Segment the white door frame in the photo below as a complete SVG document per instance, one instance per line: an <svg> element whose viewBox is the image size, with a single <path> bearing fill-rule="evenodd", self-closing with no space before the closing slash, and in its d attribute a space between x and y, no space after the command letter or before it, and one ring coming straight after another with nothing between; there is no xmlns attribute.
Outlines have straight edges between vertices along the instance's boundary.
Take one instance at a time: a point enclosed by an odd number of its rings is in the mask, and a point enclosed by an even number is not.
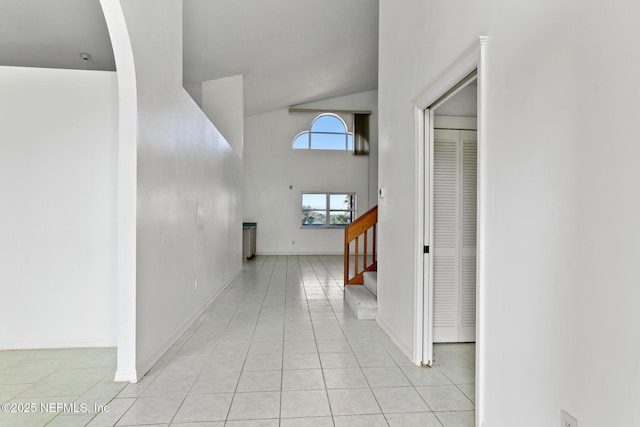
<svg viewBox="0 0 640 427"><path fill-rule="evenodd" d="M477 70L477 119L478 131L477 135L478 159L477 183L478 187L477 202L477 252L476 275L477 280L476 305L476 420L481 419L482 397L478 384L484 384L482 358L484 351L484 312L483 307L485 288L484 265L485 255L485 203L487 191L486 184L486 101L487 89L486 48L488 37L480 36L478 40L455 61L429 86L414 99L415 141L415 195L416 205L415 228L415 249L414 330L413 362L418 365L429 366L433 363L432 320L433 310L429 282L432 272L432 257L424 253L424 246L431 246L432 239L431 220L431 212L425 212L425 206L432 206L430 193L432 164L431 148L427 150L433 140L433 112L430 107L474 70Z"/></svg>

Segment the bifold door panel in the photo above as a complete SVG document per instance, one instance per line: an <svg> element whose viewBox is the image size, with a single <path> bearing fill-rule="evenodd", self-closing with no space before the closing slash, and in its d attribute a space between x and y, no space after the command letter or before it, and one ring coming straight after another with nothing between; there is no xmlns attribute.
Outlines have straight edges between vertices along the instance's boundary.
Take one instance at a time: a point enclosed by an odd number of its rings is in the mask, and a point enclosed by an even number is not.
<svg viewBox="0 0 640 427"><path fill-rule="evenodd" d="M476 131L435 129L433 159L434 170L433 181L433 332L434 342L475 342L476 316L476 240L477 162L477 140Z"/></svg>

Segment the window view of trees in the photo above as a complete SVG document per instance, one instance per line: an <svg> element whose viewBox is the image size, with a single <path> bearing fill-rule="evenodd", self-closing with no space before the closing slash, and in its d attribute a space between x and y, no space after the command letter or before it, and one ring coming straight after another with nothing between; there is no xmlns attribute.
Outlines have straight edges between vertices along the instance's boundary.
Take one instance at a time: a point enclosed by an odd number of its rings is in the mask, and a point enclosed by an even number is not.
<svg viewBox="0 0 640 427"><path fill-rule="evenodd" d="M341 213L337 214L331 214L330 221L331 224L336 225L346 225L350 223L351 223L351 216L346 213Z"/></svg>
<svg viewBox="0 0 640 427"><path fill-rule="evenodd" d="M302 214L303 216L302 221L302 225L305 226L322 225L323 227L326 223L326 216L323 212L315 211L308 205L303 205L302 210Z"/></svg>
<svg viewBox="0 0 640 427"><path fill-rule="evenodd" d="M355 218L355 194L311 193L302 193L302 227L343 227L351 223Z"/></svg>

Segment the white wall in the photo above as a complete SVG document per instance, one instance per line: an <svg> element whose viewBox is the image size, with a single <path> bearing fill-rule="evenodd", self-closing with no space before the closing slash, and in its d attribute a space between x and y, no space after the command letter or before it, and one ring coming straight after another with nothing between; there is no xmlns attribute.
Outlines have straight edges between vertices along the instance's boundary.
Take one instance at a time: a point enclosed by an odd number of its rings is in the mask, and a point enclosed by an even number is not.
<svg viewBox="0 0 640 427"><path fill-rule="evenodd" d="M319 113L289 113L287 109L281 109L266 113L247 117L245 121L244 160L244 221L257 222L257 254L343 254L344 229L301 229L301 191L334 192L355 192L357 196L357 210L360 215L376 204L377 174L370 169L377 169L375 162L377 153L377 90L300 106L309 108L372 110L370 125L371 155L367 156L353 156L349 151L295 150L291 148L293 138L300 132L309 130L312 121ZM351 114L341 114L349 130L353 129Z"/></svg>
<svg viewBox="0 0 640 427"><path fill-rule="evenodd" d="M0 206L0 329L0 349L111 346L116 344L116 307L117 145L117 84L115 72L107 72L9 67L0 67L0 192L2 199Z"/></svg>
<svg viewBox="0 0 640 427"><path fill-rule="evenodd" d="M120 0L127 26L135 69L128 63L121 67L120 56L127 48L128 39L124 38L113 44L120 78L129 79L135 71L137 110L133 115L137 128L137 152L131 156L137 157L137 191L135 315L135 350L128 349L127 357L135 356L135 376L141 377L241 268L241 211L240 188L242 177L242 161L182 87L182 2L166 0ZM109 13L107 21L110 31L124 31L114 23L117 13ZM103 7L112 12L117 11L113 0L103 0ZM127 364L119 357L119 367Z"/></svg>
<svg viewBox="0 0 640 427"><path fill-rule="evenodd" d="M191 83L183 82L183 86L189 95L193 98L197 105L202 106L202 83Z"/></svg>
<svg viewBox="0 0 640 427"><path fill-rule="evenodd" d="M243 82L243 75L237 75L219 79L202 82L202 109L209 119L215 123L217 128L231 146L235 154L242 157L243 149L244 117Z"/></svg>
<svg viewBox="0 0 640 427"><path fill-rule="evenodd" d="M435 110L435 115L442 116L450 116L473 117L477 117L477 86L475 83L467 85Z"/></svg>
<svg viewBox="0 0 640 427"><path fill-rule="evenodd" d="M371 114L369 118L369 136L370 152L368 156L368 173L369 187L367 193L368 204L366 206L367 209L377 205L378 191L378 91L374 90L336 98L302 104L298 107L305 108L315 108L319 109L326 108L336 108L335 105L341 105L337 108L353 110L370 110ZM344 117L347 121L350 130L352 131L351 114ZM359 212L364 213L366 209Z"/></svg>
<svg viewBox="0 0 640 427"><path fill-rule="evenodd" d="M640 113L640 90L635 82L640 72L640 61L635 53L640 30L636 23L640 5L626 1L511 2L504 0L465 1L454 3L416 0L380 1L380 184L389 190L380 208L379 317L397 333L400 344L411 349L414 270L412 249L414 216L414 119L411 101L482 34L490 36L487 49L486 150L486 252L483 262L487 280L482 291L481 321L484 333L479 368L482 377L478 392L479 427L502 427L516 422L522 426L558 426L561 407L575 415L581 427L637 424L640 419L640 336L639 327L640 274L637 270L640 202L639 183L640 129L634 124Z"/></svg>

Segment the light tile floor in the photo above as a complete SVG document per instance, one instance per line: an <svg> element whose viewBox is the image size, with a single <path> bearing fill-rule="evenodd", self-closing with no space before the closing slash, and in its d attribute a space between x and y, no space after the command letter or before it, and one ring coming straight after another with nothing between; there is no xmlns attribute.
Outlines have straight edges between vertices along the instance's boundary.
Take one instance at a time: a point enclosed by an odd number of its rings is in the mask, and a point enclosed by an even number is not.
<svg viewBox="0 0 640 427"><path fill-rule="evenodd" d="M474 425L475 346L471 344L439 344L435 348L436 365L431 369L414 367L374 321L358 321L344 304L342 286L342 258L326 256L258 257L244 264L243 271L171 348L138 384L114 383L115 349L32 350L0 352L0 402L21 413L0 412L0 426L155 426L211 427L276 426L280 427L367 426L465 427Z"/></svg>

